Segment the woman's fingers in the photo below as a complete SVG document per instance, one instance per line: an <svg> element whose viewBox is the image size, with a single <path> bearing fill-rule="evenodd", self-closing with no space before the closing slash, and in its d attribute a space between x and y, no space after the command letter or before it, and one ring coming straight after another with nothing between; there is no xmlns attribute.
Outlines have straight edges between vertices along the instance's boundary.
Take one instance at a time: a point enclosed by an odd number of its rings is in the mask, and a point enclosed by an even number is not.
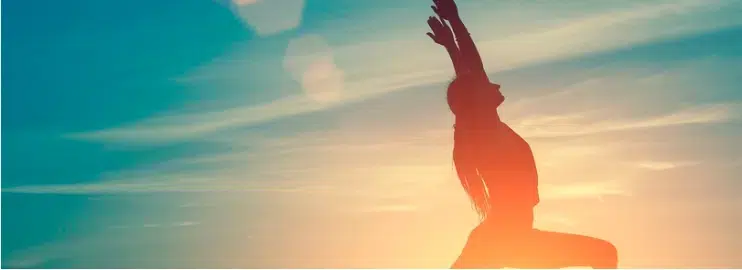
<svg viewBox="0 0 742 270"><path fill-rule="evenodd" d="M457 10L456 3L452 0L433 0L434 6L430 6L434 11L438 15L443 19L447 20L451 19L451 16L456 16Z"/></svg>
<svg viewBox="0 0 742 270"><path fill-rule="evenodd" d="M446 23L444 19L439 15L440 16L435 17L435 19L437 22L441 27L441 28L445 28L446 27Z"/></svg>
<svg viewBox="0 0 742 270"><path fill-rule="evenodd" d="M430 19L435 26L439 29L443 29L444 27L444 25L443 20L438 17L430 17Z"/></svg>
<svg viewBox="0 0 742 270"><path fill-rule="evenodd" d="M429 32L425 34L427 34L427 36L429 36L432 40L433 42L438 44L440 45L444 45L435 35Z"/></svg>
<svg viewBox="0 0 742 270"><path fill-rule="evenodd" d="M428 24L433 32L437 34L442 28L443 27L440 22L437 18L431 16L428 20Z"/></svg>
<svg viewBox="0 0 742 270"><path fill-rule="evenodd" d="M436 39L435 35L429 32L425 33L435 42L438 43L437 39Z"/></svg>
<svg viewBox="0 0 742 270"><path fill-rule="evenodd" d="M429 24L434 31L437 35L449 35L449 33L452 33L450 28L446 22L445 21L445 20L439 17L431 17L429 20Z"/></svg>
<svg viewBox="0 0 742 270"><path fill-rule="evenodd" d="M437 16L430 16L427 22L432 31L427 33L427 34L435 43L443 45L445 40L449 39L450 33L451 31L449 27L445 22L445 15L448 11L445 10L445 3L440 0L432 0L433 4L431 8Z"/></svg>
<svg viewBox="0 0 742 270"><path fill-rule="evenodd" d="M435 33L437 33L439 28L438 27L436 24L436 22L432 16L431 15L427 21L428 24L431 29L433 33L431 33L432 32L427 32L427 34L434 42L438 43L438 40L434 34L432 34Z"/></svg>
<svg viewBox="0 0 742 270"><path fill-rule="evenodd" d="M427 22L429 26L433 32L436 32L437 28L437 26L435 20L434 21L433 17L429 17L428 21Z"/></svg>

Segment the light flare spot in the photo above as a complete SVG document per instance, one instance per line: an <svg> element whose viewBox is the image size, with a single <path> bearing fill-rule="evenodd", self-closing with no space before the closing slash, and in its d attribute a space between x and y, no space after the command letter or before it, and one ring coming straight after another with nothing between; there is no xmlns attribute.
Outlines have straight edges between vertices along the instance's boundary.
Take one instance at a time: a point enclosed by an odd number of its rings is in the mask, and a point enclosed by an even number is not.
<svg viewBox="0 0 742 270"><path fill-rule="evenodd" d="M339 101L343 96L344 84L344 72L336 66L331 48L322 37L315 35L306 35L290 41L285 54L284 61L284 68L296 81L300 82L305 95L312 100L321 103L329 103Z"/></svg>
<svg viewBox="0 0 742 270"><path fill-rule="evenodd" d="M231 5L233 11L244 23L257 32L257 34L263 36L275 34L296 28L301 24L303 11L305 3L304 0L232 0Z"/></svg>

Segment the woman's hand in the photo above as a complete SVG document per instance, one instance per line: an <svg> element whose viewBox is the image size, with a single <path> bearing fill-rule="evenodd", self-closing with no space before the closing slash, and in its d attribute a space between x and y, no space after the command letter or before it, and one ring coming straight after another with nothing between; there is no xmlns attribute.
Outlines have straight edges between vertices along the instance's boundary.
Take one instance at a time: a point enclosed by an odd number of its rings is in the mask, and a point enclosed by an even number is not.
<svg viewBox="0 0 742 270"><path fill-rule="evenodd" d="M433 0L434 5L431 7L436 14L443 19L451 21L451 20L455 20L459 18L458 10L456 4L454 0Z"/></svg>
<svg viewBox="0 0 742 270"><path fill-rule="evenodd" d="M430 27L432 31L426 34L436 43L448 48L451 46L455 46L455 42L453 33L450 27L441 19L431 16L427 22Z"/></svg>

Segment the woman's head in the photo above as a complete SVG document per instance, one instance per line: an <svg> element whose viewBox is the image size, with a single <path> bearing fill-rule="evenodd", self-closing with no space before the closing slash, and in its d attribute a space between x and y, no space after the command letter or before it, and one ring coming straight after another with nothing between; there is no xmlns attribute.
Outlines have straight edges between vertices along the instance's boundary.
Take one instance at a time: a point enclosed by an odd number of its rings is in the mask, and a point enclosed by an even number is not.
<svg viewBox="0 0 742 270"><path fill-rule="evenodd" d="M504 97L499 90L500 86L489 82L486 78L481 78L470 76L459 76L450 83L447 90L447 101L450 109L457 117L478 116L479 114L490 115L486 113L491 110L495 111L504 100Z"/></svg>

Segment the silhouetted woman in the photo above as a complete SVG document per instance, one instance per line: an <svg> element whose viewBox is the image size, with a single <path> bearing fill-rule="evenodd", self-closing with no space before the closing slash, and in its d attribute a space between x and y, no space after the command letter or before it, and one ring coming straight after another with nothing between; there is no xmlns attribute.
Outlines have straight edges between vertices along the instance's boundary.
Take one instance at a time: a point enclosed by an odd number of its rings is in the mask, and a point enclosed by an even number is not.
<svg viewBox="0 0 742 270"><path fill-rule="evenodd" d="M617 268L617 250L610 242L580 235L541 231L533 228L533 208L539 203L537 170L529 144L500 119L496 108L504 101L499 85L490 83L475 45L459 16L454 0L434 0L433 10L440 18L430 17L428 23L434 33L428 33L433 41L447 48L457 75L447 88L448 105L455 116L453 157L458 177L481 219L481 223L472 231L462 253L451 268L553 268L574 267Z"/></svg>

